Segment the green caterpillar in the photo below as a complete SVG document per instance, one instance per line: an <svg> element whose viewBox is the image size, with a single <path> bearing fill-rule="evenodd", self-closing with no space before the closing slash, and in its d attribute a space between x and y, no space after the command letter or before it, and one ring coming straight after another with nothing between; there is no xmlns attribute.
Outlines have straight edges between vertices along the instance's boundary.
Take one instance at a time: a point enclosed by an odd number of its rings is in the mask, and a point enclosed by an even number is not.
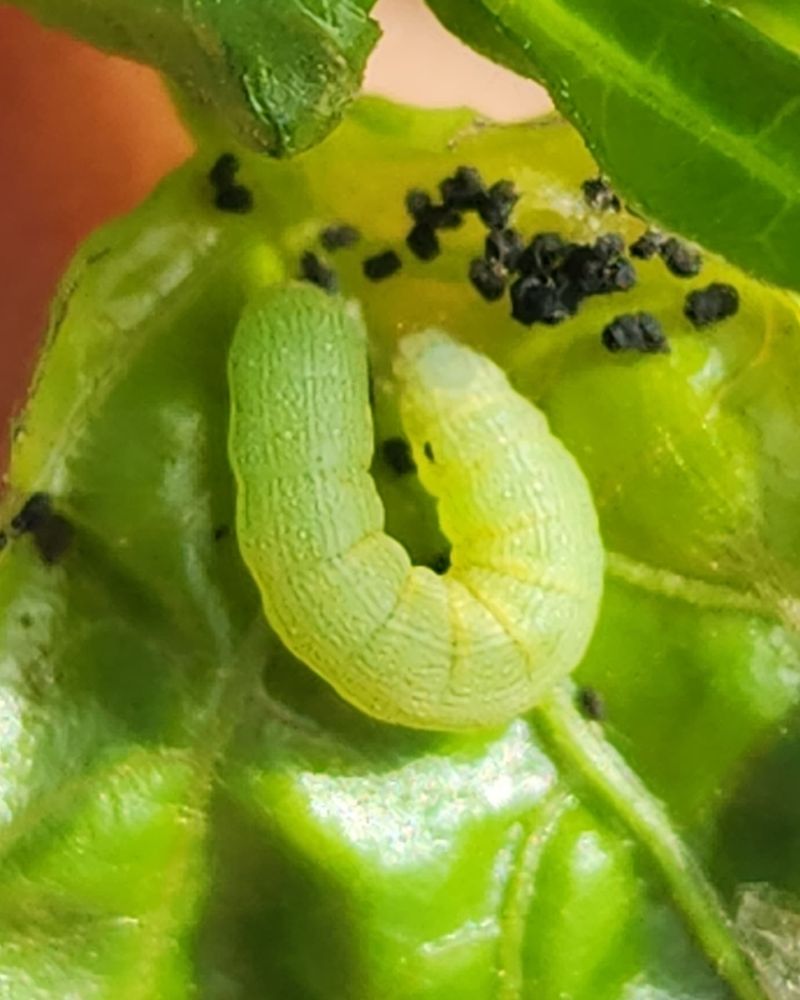
<svg viewBox="0 0 800 1000"><path fill-rule="evenodd" d="M588 486L574 459L549 432L545 416L511 388L501 370L484 357L434 330L408 336L401 342L395 363L402 417L425 488L437 499L441 527L452 544L451 569L443 576L411 563L405 548L384 532L384 510L369 471L374 445L368 386L366 331L357 306L307 285L267 289L246 308L234 337L229 366L232 409L230 456L238 484L237 531L242 555L260 589L267 618L287 647L362 711L388 722L436 730L465 730L502 724L536 704L579 663L595 626L602 589L604 555Z"/></svg>

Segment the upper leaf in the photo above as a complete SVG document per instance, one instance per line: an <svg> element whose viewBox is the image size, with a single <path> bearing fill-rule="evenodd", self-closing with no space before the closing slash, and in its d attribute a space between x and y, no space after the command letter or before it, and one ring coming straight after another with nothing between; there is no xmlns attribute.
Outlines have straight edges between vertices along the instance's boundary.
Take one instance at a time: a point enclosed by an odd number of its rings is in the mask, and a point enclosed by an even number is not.
<svg viewBox="0 0 800 1000"><path fill-rule="evenodd" d="M191 104L210 106L244 144L261 148L277 156L292 155L320 141L339 121L344 109L359 89L366 60L379 35L378 25L367 16L375 0L227 0L161 0L157 4L131 0L15 0L19 4L51 24L63 27L100 47L149 64L168 75Z"/></svg>
<svg viewBox="0 0 800 1000"><path fill-rule="evenodd" d="M545 83L558 107L576 124L597 160L635 207L665 226L697 240L759 276L785 286L800 288L800 262L796 237L800 223L800 149L795 139L800 125L800 57L797 50L799 19L796 7L760 2L730 5L699 0L647 3L637 0L428 0L430 6L448 28L475 45L481 25L482 50Z"/></svg>
<svg viewBox="0 0 800 1000"><path fill-rule="evenodd" d="M716 0L723 6L746 17L754 26L780 44L795 51L800 51L800 2L796 0Z"/></svg>

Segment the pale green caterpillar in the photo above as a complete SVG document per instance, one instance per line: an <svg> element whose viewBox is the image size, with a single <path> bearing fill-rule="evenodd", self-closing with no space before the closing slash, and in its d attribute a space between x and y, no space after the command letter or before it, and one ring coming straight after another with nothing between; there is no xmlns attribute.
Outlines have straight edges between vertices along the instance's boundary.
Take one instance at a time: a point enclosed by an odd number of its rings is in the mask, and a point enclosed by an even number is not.
<svg viewBox="0 0 800 1000"><path fill-rule="evenodd" d="M435 330L409 336L401 342L395 364L402 418L424 486L437 500L441 526L452 544L451 568L444 577L412 563L404 547L384 532L384 509L369 471L374 445L368 386L366 331L357 306L307 285L266 290L244 311L232 345L229 373L232 402L230 454L238 485L237 532L242 554L260 589L267 618L287 647L362 711L389 722L427 729L462 730L501 724L533 706L579 663L594 628L602 589L603 552L588 486L574 459L549 432L545 416L511 388L502 372L489 360Z"/></svg>
<svg viewBox="0 0 800 1000"><path fill-rule="evenodd" d="M533 720L550 756L573 769L646 848L709 957L743 1000L764 1000L762 988L733 937L724 908L654 798L597 729L577 712L569 685L559 682L579 663L594 627L602 590L603 552L588 485L573 458L549 432L544 415L514 391L494 363L434 330L402 339L395 364L402 418L424 486L437 498L441 527L452 542L451 567L444 577L412 563L403 547L383 531L384 511L369 470L374 447L368 386L366 334L358 307L307 285L265 291L244 311L229 355L232 404L230 454L238 483L237 531L244 558L260 588L267 617L286 645L362 711L389 722L422 728L464 730L500 724L537 705Z"/></svg>

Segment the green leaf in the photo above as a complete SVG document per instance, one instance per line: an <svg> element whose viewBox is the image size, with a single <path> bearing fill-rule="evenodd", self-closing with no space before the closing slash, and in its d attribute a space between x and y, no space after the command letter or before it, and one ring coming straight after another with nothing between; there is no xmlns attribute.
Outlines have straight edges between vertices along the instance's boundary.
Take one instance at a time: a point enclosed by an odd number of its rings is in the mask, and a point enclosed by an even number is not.
<svg viewBox="0 0 800 1000"><path fill-rule="evenodd" d="M738 0L734 3L729 0L717 0L725 7L744 16L755 26L779 44L789 48L796 52L800 51L800 3L796 0Z"/></svg>
<svg viewBox="0 0 800 1000"><path fill-rule="evenodd" d="M366 60L380 34L377 25L367 15L376 0L208 0L161 0L156 4L139 0L14 0L46 23L67 29L99 47L149 64L166 74L178 87L191 121L196 107L211 108L240 141L278 156L290 156L320 141L339 121L344 110L359 89Z"/></svg>
<svg viewBox="0 0 800 1000"><path fill-rule="evenodd" d="M800 289L796 234L800 221L800 153L795 139L800 121L800 62L796 5L770 4L762 0L726 5L700 0L647 3L635 0L428 0L430 7L448 28L512 67L544 82L559 109L578 127L594 156L628 199L648 217L707 246L760 277L785 286ZM477 26L489 42L478 44Z"/></svg>
<svg viewBox="0 0 800 1000"><path fill-rule="evenodd" d="M162 997L434 1000L680 998L703 1000L771 995L730 972L742 958L729 925L716 952L692 908L710 877L731 915L741 897L741 934L766 980L791 979L793 902L800 891L798 776L800 453L788 446L800 429L798 318L792 297L765 288L710 257L698 282L682 283L655 261L641 264L638 289L622 296L592 299L564 326L523 328L507 317L507 303L484 303L464 278L486 235L475 219L443 235L443 255L424 265L404 250L404 194L410 186L430 187L461 163L475 164L489 180L510 177L523 193L514 218L526 233L556 229L577 240L614 228L630 239L644 228L632 217L592 213L580 200L579 183L596 171L574 132L554 118L511 128L475 127L468 113L422 113L369 100L322 146L290 163L239 153L255 211L240 217L215 210L207 173L221 150L205 148L130 216L99 231L81 250L67 275L28 407L17 425L3 519L6 523L33 491L46 491L74 529L73 543L53 565L44 563L31 535L12 538L0 557L0 979L5 997ZM233 487L227 461L226 349L240 308L255 286L292 276L322 227L339 219L359 226L363 242L329 257L346 291L361 298L371 332L378 443L398 430L388 358L402 330L434 322L493 355L543 408L591 477L611 558L599 631L577 678L603 694L606 723L571 723L574 742L538 712L497 732L463 736L415 733L365 719L284 651L266 625L232 535ZM374 466L392 531L426 562L441 546L433 508L412 476L398 477L377 455ZM612 314L644 307L663 319L673 351L662 355L609 354L599 333ZM684 291L716 278L737 283L741 314L700 333L682 315ZM362 278L362 258L389 246L404 256L401 274L378 285ZM670 879L662 848L679 833L694 850L679 880ZM621 774L632 794L614 801L589 774L599 763ZM654 838L651 799L626 772L622 757L669 810ZM728 964L719 976L713 959L727 949Z"/></svg>

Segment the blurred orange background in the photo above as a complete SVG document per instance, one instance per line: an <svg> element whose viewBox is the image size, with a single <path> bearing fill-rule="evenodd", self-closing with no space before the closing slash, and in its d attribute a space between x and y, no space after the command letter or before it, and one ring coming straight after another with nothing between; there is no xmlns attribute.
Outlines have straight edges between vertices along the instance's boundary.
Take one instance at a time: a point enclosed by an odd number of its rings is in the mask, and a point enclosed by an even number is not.
<svg viewBox="0 0 800 1000"><path fill-rule="evenodd" d="M148 69L102 54L63 35L45 29L14 8L0 4L0 133L3 137L0 177L3 197L0 213L0 326L4 358L0 370L0 425L7 427L9 416L22 405L38 345L46 323L48 305L59 277L79 241L101 222L134 206L165 173L191 154L191 143L172 110L159 79ZM381 0L373 12L385 31L368 67L366 89L404 100L435 106L467 104L502 120L530 116L549 106L545 93L535 86L481 59L446 33L419 0ZM0 468L5 463L8 433L0 441Z"/></svg>

